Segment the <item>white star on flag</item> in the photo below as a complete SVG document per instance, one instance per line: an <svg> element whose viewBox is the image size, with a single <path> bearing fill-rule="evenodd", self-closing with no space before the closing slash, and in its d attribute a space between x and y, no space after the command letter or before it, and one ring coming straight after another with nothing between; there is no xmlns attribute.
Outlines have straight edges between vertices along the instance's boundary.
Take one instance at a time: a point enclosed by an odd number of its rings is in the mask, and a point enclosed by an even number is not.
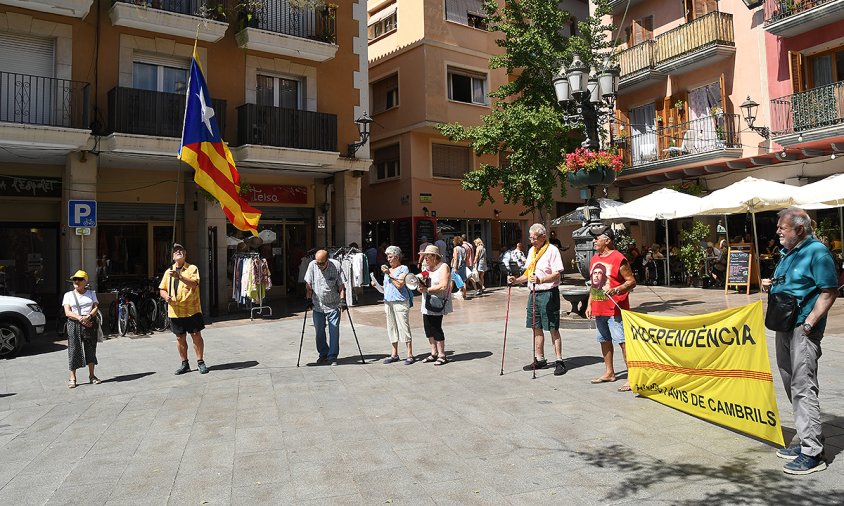
<svg viewBox="0 0 844 506"><path fill-rule="evenodd" d="M209 132L209 134L213 136L214 133L211 126L210 121L212 117L214 117L215 113L214 109L206 105L205 100L204 93L200 91L197 95L199 99L201 107L202 122L204 123Z"/></svg>

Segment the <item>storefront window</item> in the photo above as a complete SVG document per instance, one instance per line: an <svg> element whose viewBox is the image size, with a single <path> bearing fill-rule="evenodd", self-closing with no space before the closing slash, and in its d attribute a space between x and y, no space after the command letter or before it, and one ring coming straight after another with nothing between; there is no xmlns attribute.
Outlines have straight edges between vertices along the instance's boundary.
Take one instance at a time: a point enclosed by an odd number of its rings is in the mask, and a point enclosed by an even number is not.
<svg viewBox="0 0 844 506"><path fill-rule="evenodd" d="M147 246L148 234L148 225L144 223L130 224L119 224L105 223L98 226L97 235L98 241L97 256L100 267L105 266L104 273L108 276L148 276L148 250Z"/></svg>
<svg viewBox="0 0 844 506"><path fill-rule="evenodd" d="M43 305L44 313L51 317L57 313L59 305L58 258L58 233L55 225L43 226L32 224L11 225L6 222L0 229L0 295L8 295L29 298Z"/></svg>

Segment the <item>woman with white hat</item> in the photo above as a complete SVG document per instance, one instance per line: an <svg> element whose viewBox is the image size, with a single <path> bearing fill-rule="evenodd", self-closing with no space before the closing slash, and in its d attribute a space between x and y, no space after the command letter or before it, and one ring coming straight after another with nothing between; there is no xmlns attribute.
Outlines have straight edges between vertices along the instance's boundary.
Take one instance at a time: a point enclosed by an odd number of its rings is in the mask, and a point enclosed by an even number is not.
<svg viewBox="0 0 844 506"><path fill-rule="evenodd" d="M431 355L424 360L424 362L433 362L436 367L447 363L445 348L445 338L442 328L443 316L452 312L451 289L451 275L448 264L442 262L442 256L438 247L429 244L423 253L428 274L426 282L418 287L419 291L424 295L424 301L421 307L425 332L431 345Z"/></svg>
<svg viewBox="0 0 844 506"><path fill-rule="evenodd" d="M76 369L88 366L90 383L97 384L102 382L95 376L94 369L97 363L96 350L98 339L99 322L98 317L98 301L96 292L87 288L88 275L85 271L79 270L70 278L75 288L64 295L62 303L67 320L68 355L70 375L68 387L73 388L77 387Z"/></svg>

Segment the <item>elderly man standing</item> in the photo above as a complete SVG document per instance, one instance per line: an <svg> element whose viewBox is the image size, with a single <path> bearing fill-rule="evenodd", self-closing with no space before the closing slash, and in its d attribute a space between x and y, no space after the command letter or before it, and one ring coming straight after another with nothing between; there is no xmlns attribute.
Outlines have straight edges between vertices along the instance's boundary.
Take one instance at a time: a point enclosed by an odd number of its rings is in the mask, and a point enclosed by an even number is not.
<svg viewBox="0 0 844 506"><path fill-rule="evenodd" d="M529 239L532 245L528 254L528 261L525 273L518 277L508 276L508 284L530 283L535 292L528 301L526 323L527 328L532 328L535 341L535 361L522 368L525 370L540 369L548 366L544 354L544 330L550 331L556 356L556 364L554 375L562 375L568 372L562 358L562 344L559 330L560 316L560 296L558 288L564 267L558 248L547 241L547 233L543 224L533 224L529 230Z"/></svg>
<svg viewBox="0 0 844 506"><path fill-rule="evenodd" d="M321 364L330 362L332 366L336 366L339 353L339 323L341 310L346 309L345 298L345 282L340 263L335 260L329 259L327 250L319 250L309 265L305 275L306 295L313 307L312 317L316 333L316 345L319 356L316 364ZM326 321L328 325L329 343L326 345Z"/></svg>
<svg viewBox="0 0 844 506"><path fill-rule="evenodd" d="M626 352L621 310L629 310L628 294L636 285L636 281L626 257L614 248L615 233L609 226L600 225L591 228L589 232L594 237L593 241L596 252L590 263L591 284L586 312L588 319L595 315L597 334L597 339L600 344L605 366L605 373L590 382L596 384L616 381L613 359L613 344L619 344L626 364ZM621 392L630 391L629 380L617 390Z"/></svg>
<svg viewBox="0 0 844 506"><path fill-rule="evenodd" d="M796 299L798 313L792 330L776 331L776 358L787 396L792 403L795 420L796 435L791 445L777 451L777 456L792 461L785 464L783 471L788 474L803 475L826 469L818 395L819 389L817 370L828 312L837 296L837 280L835 263L828 249L813 236L811 219L803 209L789 208L779 212L776 232L782 247L782 258L775 270L773 279L762 279L762 288L774 294L788 294ZM768 311L783 312L772 305L769 297Z"/></svg>
<svg viewBox="0 0 844 506"><path fill-rule="evenodd" d="M191 335L199 372L205 375L209 370L204 361L204 341L200 332L204 329L204 319L201 309L200 292L199 288L200 278L197 266L186 262L187 254L186 250L180 243L174 243L172 253L173 265L164 272L159 288L160 295L168 305L168 315L170 319L171 329L177 339L177 350L181 360L181 366L174 372L177 376L191 371L187 355L188 348L186 340L187 334Z"/></svg>

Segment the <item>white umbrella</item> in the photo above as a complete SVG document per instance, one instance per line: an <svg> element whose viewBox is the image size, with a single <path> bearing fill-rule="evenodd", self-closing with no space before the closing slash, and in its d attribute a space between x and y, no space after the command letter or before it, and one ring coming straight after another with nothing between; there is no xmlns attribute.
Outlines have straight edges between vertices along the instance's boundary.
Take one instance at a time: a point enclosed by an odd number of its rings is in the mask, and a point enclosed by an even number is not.
<svg viewBox="0 0 844 506"><path fill-rule="evenodd" d="M748 177L744 179L726 187L715 191L701 199L699 211L692 215L714 215L749 212L752 214L754 244L758 244L758 237L755 218L757 212L783 209L795 205L798 187L767 180ZM756 256L757 272L761 273L758 251Z"/></svg>
<svg viewBox="0 0 844 506"><path fill-rule="evenodd" d="M666 252L666 279L670 287L670 250L669 246L667 221L676 217L695 212L699 209L701 198L683 193L668 188L664 188L623 205L609 209L606 213L602 214L602 218L609 219L624 217L647 221L653 221L657 219L665 220Z"/></svg>
<svg viewBox="0 0 844 506"><path fill-rule="evenodd" d="M226 241L227 246L230 247L234 247L243 242L243 240L235 237L229 236L227 236Z"/></svg>
<svg viewBox="0 0 844 506"><path fill-rule="evenodd" d="M844 204L844 173L835 174L816 182L798 188L797 205L806 209L821 209L831 207L838 207L839 215L839 231L841 232L842 242L844 242L844 215L841 208Z"/></svg>
<svg viewBox="0 0 844 506"><path fill-rule="evenodd" d="M584 206L554 219L550 224L553 227L563 225L569 225L582 224L588 220L583 211ZM605 213L612 212L612 210L623 205L623 203L621 202L606 198L597 198L596 201L600 210L601 219L605 217Z"/></svg>
<svg viewBox="0 0 844 506"><path fill-rule="evenodd" d="M273 230L265 229L258 233L258 237L260 237L264 243L268 244L274 242L278 236L276 234Z"/></svg>

